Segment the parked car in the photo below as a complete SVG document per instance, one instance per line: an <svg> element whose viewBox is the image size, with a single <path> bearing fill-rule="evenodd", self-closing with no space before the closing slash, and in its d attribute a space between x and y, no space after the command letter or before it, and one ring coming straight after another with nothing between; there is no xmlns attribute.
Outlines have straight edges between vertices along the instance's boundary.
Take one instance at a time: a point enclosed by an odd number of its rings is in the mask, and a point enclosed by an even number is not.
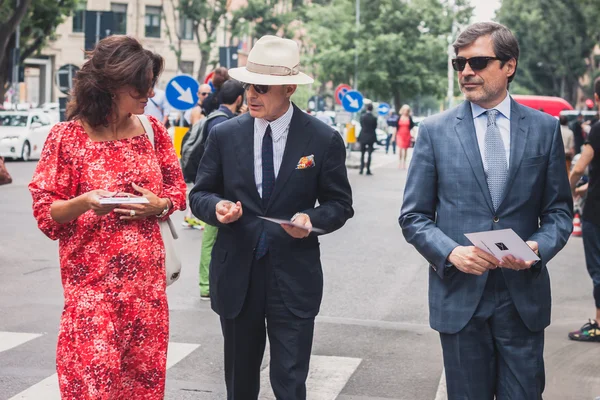
<svg viewBox="0 0 600 400"><path fill-rule="evenodd" d="M0 111L0 156L13 159L20 159L27 161L34 159L39 159L43 146L52 126L50 119L47 114L40 110L33 110L31 111Z"/></svg>
<svg viewBox="0 0 600 400"><path fill-rule="evenodd" d="M584 121L591 121L595 119L597 117L598 113L597 111L589 110L565 110L560 112L560 116L566 116L569 124L576 119L579 114L581 113L584 117Z"/></svg>

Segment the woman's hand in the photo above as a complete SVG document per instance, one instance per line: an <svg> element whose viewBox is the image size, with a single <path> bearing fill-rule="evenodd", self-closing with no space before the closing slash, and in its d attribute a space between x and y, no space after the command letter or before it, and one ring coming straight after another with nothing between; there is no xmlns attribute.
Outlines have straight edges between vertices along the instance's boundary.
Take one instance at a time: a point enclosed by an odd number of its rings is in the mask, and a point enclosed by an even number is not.
<svg viewBox="0 0 600 400"><path fill-rule="evenodd" d="M83 195L87 210L92 210L95 214L99 216L103 216L109 213L115 209L118 205L115 204L105 205L100 204L100 199L114 196L117 192L110 192L102 189L98 189L87 192Z"/></svg>
<svg viewBox="0 0 600 400"><path fill-rule="evenodd" d="M123 220L138 220L150 217L154 217L162 213L167 206L171 206L169 199L161 199L149 190L143 188L132 182L132 187L138 192L143 195L138 197L145 197L150 202L143 204L122 204L115 208L114 213L121 214L120 219ZM132 194L131 197L135 197Z"/></svg>

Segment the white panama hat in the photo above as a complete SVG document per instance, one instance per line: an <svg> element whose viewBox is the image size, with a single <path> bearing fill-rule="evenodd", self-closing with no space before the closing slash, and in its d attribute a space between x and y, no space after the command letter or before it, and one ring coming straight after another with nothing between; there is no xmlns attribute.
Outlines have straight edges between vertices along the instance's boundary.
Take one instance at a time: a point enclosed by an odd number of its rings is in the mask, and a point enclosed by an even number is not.
<svg viewBox="0 0 600 400"><path fill-rule="evenodd" d="M249 53L247 63L245 67L233 68L228 71L230 77L244 83L263 85L276 85L309 84L314 82L313 78L299 71L299 65L300 59L299 48L296 42L292 40L270 35L267 35L260 38L255 44Z"/></svg>

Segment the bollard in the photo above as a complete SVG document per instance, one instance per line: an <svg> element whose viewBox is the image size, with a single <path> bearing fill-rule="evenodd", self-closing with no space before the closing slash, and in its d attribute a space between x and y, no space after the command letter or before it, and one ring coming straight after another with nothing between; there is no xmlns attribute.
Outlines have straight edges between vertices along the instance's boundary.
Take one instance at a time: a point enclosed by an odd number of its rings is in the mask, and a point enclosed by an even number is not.
<svg viewBox="0 0 600 400"><path fill-rule="evenodd" d="M174 130L173 144L178 158L181 158L181 149L182 139L189 129L190 128L186 127L176 126Z"/></svg>

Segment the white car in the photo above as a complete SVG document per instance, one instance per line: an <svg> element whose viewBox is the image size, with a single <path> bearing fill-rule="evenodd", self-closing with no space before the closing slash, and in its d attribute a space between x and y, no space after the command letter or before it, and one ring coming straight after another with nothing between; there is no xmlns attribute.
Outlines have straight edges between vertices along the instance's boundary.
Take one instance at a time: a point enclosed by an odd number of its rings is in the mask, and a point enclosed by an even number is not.
<svg viewBox="0 0 600 400"><path fill-rule="evenodd" d="M50 119L47 114L40 110L33 110L31 111L0 111L0 155L6 158L19 159L26 161L34 159L39 159L43 146L52 126Z"/></svg>

